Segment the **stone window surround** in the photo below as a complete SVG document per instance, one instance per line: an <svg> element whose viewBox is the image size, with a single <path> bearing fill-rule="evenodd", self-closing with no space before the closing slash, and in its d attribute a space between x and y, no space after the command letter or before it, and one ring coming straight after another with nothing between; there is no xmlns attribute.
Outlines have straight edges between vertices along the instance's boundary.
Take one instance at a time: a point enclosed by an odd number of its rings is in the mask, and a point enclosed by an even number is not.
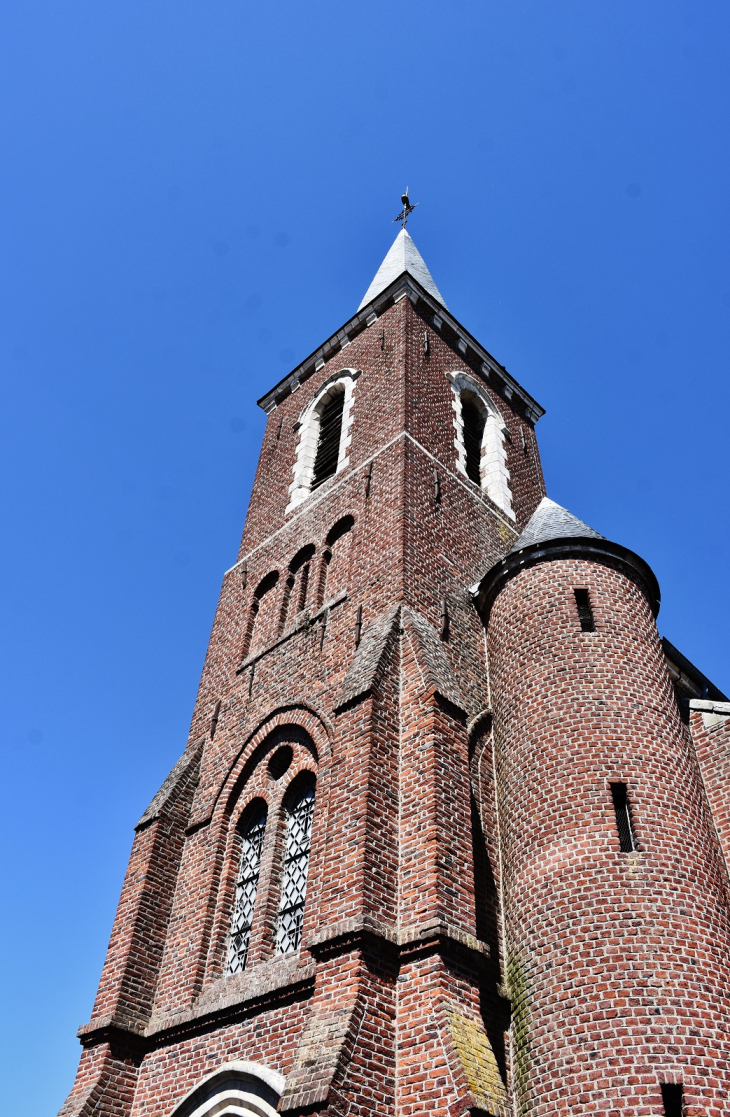
<svg viewBox="0 0 730 1117"><path fill-rule="evenodd" d="M285 1083L284 1076L263 1064L244 1060L237 1060L222 1065L199 1081L183 1100L174 1107L171 1117L225 1117L229 1114L251 1113L259 1117L276 1117L276 1104L283 1091Z"/></svg>
<svg viewBox="0 0 730 1117"><path fill-rule="evenodd" d="M293 481L289 488L290 498L286 509L287 513L299 506L310 495L319 435L319 421L323 406L335 393L335 389L345 393L338 459L336 473L341 472L349 463L349 451L353 414L355 382L362 370L346 369L336 372L321 386L318 392L302 411L296 425L300 433L293 472Z"/></svg>
<svg viewBox="0 0 730 1117"><path fill-rule="evenodd" d="M454 445L457 452L456 469L467 478L461 402L462 393L467 392L473 397L485 416L485 420L480 467L481 488L508 517L515 519L509 482L510 475L507 467L505 442L506 424L497 406L476 378L460 370L445 373L451 385L453 395L452 402L455 434Z"/></svg>

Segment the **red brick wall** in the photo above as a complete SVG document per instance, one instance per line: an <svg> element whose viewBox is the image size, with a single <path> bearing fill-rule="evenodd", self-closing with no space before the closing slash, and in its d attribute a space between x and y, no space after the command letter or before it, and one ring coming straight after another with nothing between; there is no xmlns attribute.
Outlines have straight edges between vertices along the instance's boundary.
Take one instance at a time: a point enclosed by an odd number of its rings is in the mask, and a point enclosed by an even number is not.
<svg viewBox="0 0 730 1117"><path fill-rule="evenodd" d="M730 1043L726 1023L729 936L726 879L695 757L681 722L652 615L641 591L618 570L580 559L564 559L524 570L509 581L494 603L488 630L509 975L514 1014L513 1053L518 1088L518 1111L533 1114L661 1114L660 1082L684 1080L689 1114L718 1115L728 1113ZM620 853L609 781L626 782L640 852ZM590 589L597 631L581 632L573 595L574 586Z"/></svg>
<svg viewBox="0 0 730 1117"><path fill-rule="evenodd" d="M692 737L697 754L701 772L726 864L730 866L730 703L718 704L695 700L691 704L690 725Z"/></svg>
<svg viewBox="0 0 730 1117"><path fill-rule="evenodd" d="M269 418L237 565L225 574L191 726L190 742L205 741L197 784L180 784L177 821L166 823L164 844L156 820L138 835L94 1017L82 1037L95 1072L95 1114L167 1115L204 1075L231 1059L258 1060L289 1076L283 1108L356 1113L461 1113L482 1106L450 1036L447 1011L458 1009L475 1035L485 1035L481 1007L499 1003L500 964L492 869L472 822L467 723L487 705L483 631L467 589L508 548L544 493L531 424L490 385L486 386L513 433L508 449L516 524L455 468L453 392L445 373L470 367L451 340L438 335L426 310L403 298L278 405ZM282 787L304 766L317 773L317 793L303 945L297 958L272 958L277 882L276 849L262 866L249 965L243 974L226 978L223 963L237 857L235 821L255 795L267 800L270 820L279 817ZM349 464L293 511L286 512L299 434L296 420L327 379L343 368L357 368ZM272 785L265 771L271 731L293 724L308 732L315 753L299 746L281 789ZM133 1043L123 1028L137 1027L130 1075L140 1074L132 1110L97 1054L110 1034L116 1044ZM359 666L356 621L361 612L361 650L393 605L412 606L428 625L439 655L397 611L374 663ZM305 545L314 548L304 614L297 613L287 582L291 561ZM491 954L477 936L477 901L491 872ZM343 684L354 667L370 678L362 693L340 702ZM272 571L279 577L263 598L250 635L255 590ZM81 1112L85 1069L65 1117ZM332 528L349 516L353 528L331 545ZM449 618L444 641L440 641L444 598ZM214 735L211 717L220 702Z"/></svg>

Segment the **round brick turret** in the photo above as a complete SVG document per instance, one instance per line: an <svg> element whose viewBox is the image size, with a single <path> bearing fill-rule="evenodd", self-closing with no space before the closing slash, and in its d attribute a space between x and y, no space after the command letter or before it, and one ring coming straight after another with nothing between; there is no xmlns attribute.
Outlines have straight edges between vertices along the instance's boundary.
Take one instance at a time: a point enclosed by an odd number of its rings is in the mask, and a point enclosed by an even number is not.
<svg viewBox="0 0 730 1117"><path fill-rule="evenodd" d="M535 1117L675 1114L718 1116L730 1113L729 914L725 871L691 742L680 717L655 624L659 588L649 568L638 556L608 541L546 499L508 555L483 579L477 601L487 628L499 814L507 976L512 1005L512 1052L517 1111Z"/></svg>

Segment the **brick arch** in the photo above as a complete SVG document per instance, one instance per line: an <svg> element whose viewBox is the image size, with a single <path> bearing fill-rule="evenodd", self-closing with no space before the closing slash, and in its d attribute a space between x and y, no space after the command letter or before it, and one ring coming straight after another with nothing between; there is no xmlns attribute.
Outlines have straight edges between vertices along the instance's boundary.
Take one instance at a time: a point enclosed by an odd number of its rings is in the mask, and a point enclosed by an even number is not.
<svg viewBox="0 0 730 1117"><path fill-rule="evenodd" d="M331 758L334 727L328 718L314 708L302 703L275 707L265 714L249 735L234 759L218 792L213 809L213 820L220 811L223 804L247 762L254 754L258 747L265 742L273 730L289 725L299 726L308 734L315 746L317 755L315 759L318 765Z"/></svg>
<svg viewBox="0 0 730 1117"><path fill-rule="evenodd" d="M331 547L345 534L353 530L355 523L355 518L351 513L339 518L327 534L325 541L326 545Z"/></svg>
<svg viewBox="0 0 730 1117"><path fill-rule="evenodd" d="M312 561L316 553L316 546L310 543L299 549L289 564L288 572L282 597L281 614L279 625L279 632L283 631L290 619L298 615L306 607L307 599L311 596L312 572Z"/></svg>
<svg viewBox="0 0 730 1117"><path fill-rule="evenodd" d="M331 752L329 736L321 718L304 706L282 708L272 712L249 738L231 768L220 792L211 822L211 853L217 865L211 896L212 925L207 944L203 980L205 987L222 978L226 970L228 942L241 849L239 835L240 823L256 800L261 800L267 807L266 836L251 941L252 945L247 967L254 966L272 951L278 899L278 874L281 865L285 819L285 804L292 788L301 780L312 779L319 785L321 757L329 758ZM293 745L292 764L281 777L271 773L267 763L283 742ZM317 814L321 821L320 846L326 829L326 805ZM318 892L318 883L307 895Z"/></svg>
<svg viewBox="0 0 730 1117"><path fill-rule="evenodd" d="M254 646L262 644L267 638L275 636L276 624L275 590L279 582L279 570L271 570L259 582L252 596L245 628L241 659L245 658Z"/></svg>
<svg viewBox="0 0 730 1117"><path fill-rule="evenodd" d="M327 533L321 555L317 601L321 605L326 598L330 598L340 590L347 588L347 580L349 569L355 519L351 513L339 518Z"/></svg>
<svg viewBox="0 0 730 1117"><path fill-rule="evenodd" d="M267 730L250 751L235 775L225 799L224 813L226 817L230 817L254 774L267 759L284 743L293 743L301 745L310 755L316 771L319 766L319 751L310 732L299 723L291 720L286 720L281 724Z"/></svg>
<svg viewBox="0 0 730 1117"><path fill-rule="evenodd" d="M288 716L277 725L270 720L254 738L231 773L212 822L211 852L217 866L211 896L212 926L206 950L207 958L203 980L206 986L224 976L228 963L228 947L236 890L236 881L242 853L241 824L256 801L266 805L267 816L263 848L250 942L252 952L246 963L246 969L257 964L272 947L283 831L284 803L289 787L306 772L316 780L319 769L317 748L308 730ZM269 768L269 760L284 741L293 746L291 766L279 776Z"/></svg>

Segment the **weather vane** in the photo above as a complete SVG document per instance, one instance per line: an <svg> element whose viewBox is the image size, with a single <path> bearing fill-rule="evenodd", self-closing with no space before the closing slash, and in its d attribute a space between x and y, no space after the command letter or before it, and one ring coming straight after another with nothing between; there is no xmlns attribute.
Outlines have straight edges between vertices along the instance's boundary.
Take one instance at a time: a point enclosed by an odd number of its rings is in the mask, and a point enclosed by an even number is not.
<svg viewBox="0 0 730 1117"><path fill-rule="evenodd" d="M419 203L410 204L407 187L406 190L401 197L401 202L403 206L402 210L394 220L394 222L401 222L403 230L405 228L407 223L407 219Z"/></svg>

